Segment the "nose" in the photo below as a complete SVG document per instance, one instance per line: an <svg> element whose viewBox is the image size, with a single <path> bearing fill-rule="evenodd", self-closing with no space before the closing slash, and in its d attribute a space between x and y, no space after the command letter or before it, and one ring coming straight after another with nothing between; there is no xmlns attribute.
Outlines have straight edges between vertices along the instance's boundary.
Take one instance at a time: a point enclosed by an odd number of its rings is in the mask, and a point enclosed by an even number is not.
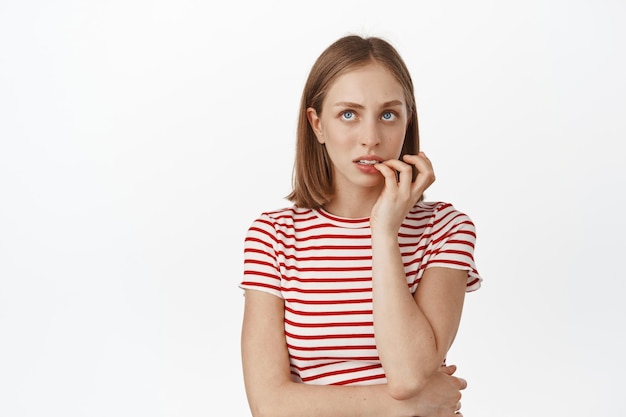
<svg viewBox="0 0 626 417"><path fill-rule="evenodd" d="M369 148L377 146L381 142L380 137L380 132L378 131L377 120L370 120L362 124L362 129L360 133L361 142L362 146Z"/></svg>

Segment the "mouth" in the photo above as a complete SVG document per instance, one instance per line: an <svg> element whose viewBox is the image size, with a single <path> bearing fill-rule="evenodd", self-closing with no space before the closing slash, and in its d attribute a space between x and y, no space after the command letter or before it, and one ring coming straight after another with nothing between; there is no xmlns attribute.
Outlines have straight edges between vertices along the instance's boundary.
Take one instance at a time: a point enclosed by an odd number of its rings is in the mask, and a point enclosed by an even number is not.
<svg viewBox="0 0 626 417"><path fill-rule="evenodd" d="M353 162L360 165L371 166L378 164L383 162L383 158L380 157L376 155L362 155L355 159Z"/></svg>
<svg viewBox="0 0 626 417"><path fill-rule="evenodd" d="M372 160L356 160L355 162L359 164L366 165L374 165L379 163L382 161Z"/></svg>

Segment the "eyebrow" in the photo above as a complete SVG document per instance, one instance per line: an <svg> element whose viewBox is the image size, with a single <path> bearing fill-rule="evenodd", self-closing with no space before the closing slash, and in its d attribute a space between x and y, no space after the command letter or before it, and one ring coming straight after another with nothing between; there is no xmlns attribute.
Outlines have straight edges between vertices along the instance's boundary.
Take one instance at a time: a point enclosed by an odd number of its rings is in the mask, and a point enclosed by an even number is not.
<svg viewBox="0 0 626 417"><path fill-rule="evenodd" d="M344 101L342 102L338 102L334 104L334 107L348 107L358 109L362 109L365 107L362 105L357 103ZM405 104L402 101L398 100L392 100L382 104L381 107L388 107L401 106Z"/></svg>

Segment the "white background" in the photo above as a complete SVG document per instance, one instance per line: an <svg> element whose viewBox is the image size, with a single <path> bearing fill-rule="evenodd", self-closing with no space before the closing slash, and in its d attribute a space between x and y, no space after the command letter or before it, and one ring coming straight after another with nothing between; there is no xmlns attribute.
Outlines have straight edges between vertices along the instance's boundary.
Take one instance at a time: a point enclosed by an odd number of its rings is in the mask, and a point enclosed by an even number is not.
<svg viewBox="0 0 626 417"><path fill-rule="evenodd" d="M483 289L468 295L461 331L448 359L470 383L463 400L466 417L619 415L623 411L624 375L625 206L626 72L626 3L620 0L528 1L263 1L35 1L1 0L0 13L0 416L249 416L240 368L239 337L243 300L240 288L243 237L250 222L262 211L288 205L297 108L305 77L318 54L335 39L349 33L383 36L394 44L404 57L415 80L423 149L433 161L438 178L426 199L449 201L472 217L478 229L477 264L484 279Z"/></svg>

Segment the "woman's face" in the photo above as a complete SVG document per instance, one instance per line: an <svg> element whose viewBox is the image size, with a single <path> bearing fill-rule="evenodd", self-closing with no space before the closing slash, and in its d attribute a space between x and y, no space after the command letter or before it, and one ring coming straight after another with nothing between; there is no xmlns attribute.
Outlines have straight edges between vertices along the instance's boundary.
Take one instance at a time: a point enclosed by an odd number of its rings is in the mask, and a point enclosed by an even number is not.
<svg viewBox="0 0 626 417"><path fill-rule="evenodd" d="M307 109L309 121L320 143L324 144L332 163L335 193L358 188L377 188L383 186L383 177L372 164L389 159L397 159L401 152L408 122L407 106L402 86L385 67L377 63L370 63L365 66L348 72L337 78L328 91L322 105L321 115L312 108Z"/></svg>

